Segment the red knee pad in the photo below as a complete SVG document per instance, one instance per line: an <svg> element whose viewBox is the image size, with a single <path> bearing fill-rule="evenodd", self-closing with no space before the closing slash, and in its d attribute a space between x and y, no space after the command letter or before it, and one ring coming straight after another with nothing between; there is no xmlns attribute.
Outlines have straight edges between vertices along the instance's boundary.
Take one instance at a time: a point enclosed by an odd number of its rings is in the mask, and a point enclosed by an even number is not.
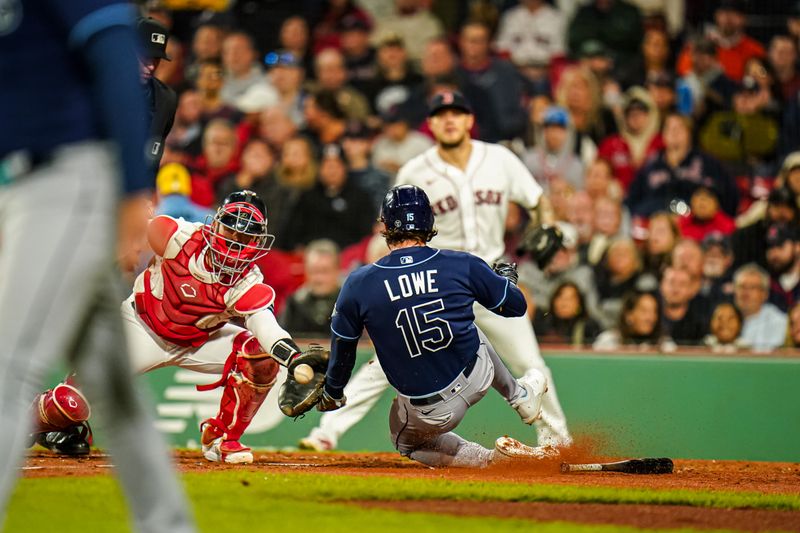
<svg viewBox="0 0 800 533"><path fill-rule="evenodd" d="M240 354L237 358L236 365L237 369L244 378L256 385L270 385L275 382L280 366L273 358L266 354L262 354L260 358L247 357L246 355Z"/></svg>
<svg viewBox="0 0 800 533"><path fill-rule="evenodd" d="M257 338L253 334L248 331L243 331L236 335L233 342L233 353L248 358L258 358L269 355L267 351L262 348Z"/></svg>
<svg viewBox="0 0 800 533"><path fill-rule="evenodd" d="M279 364L263 349L255 336L247 331L237 335L234 340L234 348L236 355L236 368L246 379L257 385L268 385L273 383L276 379L279 368Z"/></svg>
<svg viewBox="0 0 800 533"><path fill-rule="evenodd" d="M212 383L199 385L195 386L198 391L208 391L223 386L230 375L234 372L241 371L239 368L239 360L261 359L268 356L259 343L256 337L252 335L249 331L242 331L234 337L232 345L232 350L226 359L220 379Z"/></svg>
<svg viewBox="0 0 800 533"><path fill-rule="evenodd" d="M62 430L88 420L91 414L91 410L87 401L80 391L72 385L62 383L40 394L34 402L35 415L37 432Z"/></svg>

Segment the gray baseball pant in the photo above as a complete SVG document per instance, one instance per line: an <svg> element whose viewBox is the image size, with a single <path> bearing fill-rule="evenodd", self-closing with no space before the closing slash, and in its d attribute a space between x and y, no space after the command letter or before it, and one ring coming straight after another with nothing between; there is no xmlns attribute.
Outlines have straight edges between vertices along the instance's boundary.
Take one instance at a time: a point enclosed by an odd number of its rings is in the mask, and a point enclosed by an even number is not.
<svg viewBox="0 0 800 533"><path fill-rule="evenodd" d="M564 413L559 402L552 374L541 356L536 338L530 323L526 317L507 318L495 314L476 303L474 307L476 324L486 336L512 372L520 376L538 370L547 378L548 390L543 397L541 420L535 421L538 446L553 446L566 445L572 442ZM318 425L310 433L311 438L329 441L335 448L341 436L362 419L379 400L389 384L379 363L373 358L357 370L344 391L348 401L343 408L323 414Z"/></svg>
<svg viewBox="0 0 800 533"><path fill-rule="evenodd" d="M490 387L495 388L507 401L521 393L520 387L483 334L479 332L481 344L477 352L477 361L468 377L462 373L445 389L436 395L442 400L426 405L419 405L418 401L398 393L390 409L389 422L392 440L395 447L401 454L429 466L485 467L489 464L493 456L493 451L485 448L476 443L467 441L453 432L466 414L468 409L483 398Z"/></svg>
<svg viewBox="0 0 800 533"><path fill-rule="evenodd" d="M31 402L60 359L65 359L78 371L80 386L94 408L94 419L107 441L132 511L135 529L142 532L193 532L194 527L165 444L133 386L119 312L122 296L114 263L114 251L119 177L111 149L103 143L86 142L60 147L48 161L0 189L0 385L0 496L0 520L3 515L27 446L32 423Z"/></svg>

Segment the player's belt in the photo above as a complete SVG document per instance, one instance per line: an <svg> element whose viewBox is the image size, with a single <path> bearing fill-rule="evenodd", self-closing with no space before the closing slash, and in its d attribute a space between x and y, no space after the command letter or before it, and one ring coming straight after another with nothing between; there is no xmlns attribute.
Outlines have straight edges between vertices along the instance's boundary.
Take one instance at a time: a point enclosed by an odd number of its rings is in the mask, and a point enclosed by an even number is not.
<svg viewBox="0 0 800 533"><path fill-rule="evenodd" d="M419 398L409 398L409 404L416 406L425 406L434 404L445 400L445 397L437 393L430 396ZM468 378L472 372L478 359L477 356L469 361L462 372L464 377Z"/></svg>

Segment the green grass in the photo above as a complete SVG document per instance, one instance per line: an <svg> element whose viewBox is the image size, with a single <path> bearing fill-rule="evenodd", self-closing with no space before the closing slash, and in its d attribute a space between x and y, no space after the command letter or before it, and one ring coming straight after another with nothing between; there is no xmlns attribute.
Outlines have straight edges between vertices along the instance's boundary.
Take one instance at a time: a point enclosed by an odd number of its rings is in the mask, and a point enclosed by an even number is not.
<svg viewBox="0 0 800 533"><path fill-rule="evenodd" d="M509 484L481 482L456 482L443 479L337 476L308 473L275 474L257 471L231 470L185 475L183 479L201 531L219 533L238 531L250 533L287 529L331 533L392 532L413 533L526 531L534 530L530 521L507 519L448 516L361 508L343 503L349 500L407 500L438 499L463 501L466 509L470 501L528 501L675 504L711 507L751 507L769 509L800 509L800 496L774 495L719 492L624 490L606 488ZM128 531L127 513L120 488L110 476L23 479L11 500L5 531L15 533L60 532L103 533ZM536 523L535 530L546 533L575 532L635 532L643 530L612 526L582 526L565 522Z"/></svg>
<svg viewBox="0 0 800 533"><path fill-rule="evenodd" d="M722 508L752 508L782 510L800 510L800 495L766 494L762 493L713 491L626 489L603 487L582 487L566 485L553 485L486 482L451 481L444 479L395 478L378 476L361 477L351 476L322 476L302 473L292 474L268 474L252 472L240 472L239 477L255 484L253 477L266 481L268 494L278 494L273 487L289 482L299 491L321 501L348 500L420 500L427 499L489 501L585 503L614 503L676 505ZM189 480L196 474L189 474Z"/></svg>

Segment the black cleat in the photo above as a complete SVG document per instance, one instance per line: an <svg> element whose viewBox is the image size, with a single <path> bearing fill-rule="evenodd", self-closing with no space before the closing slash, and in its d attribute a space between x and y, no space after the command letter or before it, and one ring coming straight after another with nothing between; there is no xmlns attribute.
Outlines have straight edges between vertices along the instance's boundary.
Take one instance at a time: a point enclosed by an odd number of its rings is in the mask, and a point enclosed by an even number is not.
<svg viewBox="0 0 800 533"><path fill-rule="evenodd" d="M35 442L41 446L57 454L71 456L83 456L89 454L92 440L92 430L87 422L82 423L59 431L53 431L40 433L35 436Z"/></svg>

